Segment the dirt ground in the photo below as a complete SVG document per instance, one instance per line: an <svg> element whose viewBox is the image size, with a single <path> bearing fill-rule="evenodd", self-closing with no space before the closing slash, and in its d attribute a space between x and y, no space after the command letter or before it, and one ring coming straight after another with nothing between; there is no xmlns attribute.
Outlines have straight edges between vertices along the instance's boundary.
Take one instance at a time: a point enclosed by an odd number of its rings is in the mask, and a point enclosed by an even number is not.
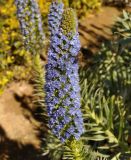
<svg viewBox="0 0 131 160"><path fill-rule="evenodd" d="M112 35L111 28L114 23L117 19L118 15L120 15L121 11L117 9L112 7L103 7L98 13L94 14L91 15L85 18L80 21L79 29L81 42L82 46L84 46L91 50L93 52L97 50L97 48L99 48L102 42L104 42L112 38Z"/></svg>
<svg viewBox="0 0 131 160"><path fill-rule="evenodd" d="M41 141L40 136L41 129L42 125L35 116L35 109L32 103L32 96L33 88L26 82L22 81L17 83L13 82L6 88L3 94L0 98L0 160L43 160L39 153ZM82 52L88 56L93 53L99 48L101 43L106 41L112 38L110 29L117 17L121 13L118 9L111 7L103 7L100 12L94 15L89 16L82 19L79 29L81 42L83 47L83 51Z"/></svg>
<svg viewBox="0 0 131 160"><path fill-rule="evenodd" d="M18 83L11 83L9 87L5 90L3 94L0 98L0 150L0 160L7 160L5 159L14 160L35 160L38 158L36 157L40 146L39 131L41 126L39 122L34 118L34 112L33 114L34 109L32 105L32 92L33 90L31 86L25 82L20 82Z"/></svg>

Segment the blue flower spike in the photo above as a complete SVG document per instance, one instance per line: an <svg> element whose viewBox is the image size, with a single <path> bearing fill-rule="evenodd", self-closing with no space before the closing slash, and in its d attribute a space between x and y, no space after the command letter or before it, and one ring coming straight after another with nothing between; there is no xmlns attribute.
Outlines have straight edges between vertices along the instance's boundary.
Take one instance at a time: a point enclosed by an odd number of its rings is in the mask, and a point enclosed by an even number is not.
<svg viewBox="0 0 131 160"><path fill-rule="evenodd" d="M42 20L38 4L37 4L36 0L15 0L15 2L17 10L17 16L20 24L20 28L22 33L23 38L26 49L32 52L40 50L43 48L44 41L45 39L45 35L43 31Z"/></svg>
<svg viewBox="0 0 131 160"><path fill-rule="evenodd" d="M47 109L50 120L49 121L49 125L54 135L58 137L63 144L67 140L72 138L78 140L79 140L81 135L84 131L82 114L80 108L81 104L80 103L80 91L78 71L78 67L77 56L80 49L80 44L78 30L77 21L75 13L72 9L68 8L64 10L62 15L60 16L62 10L61 9L60 4L62 3L57 2L53 2L50 10L49 19L50 28L51 34L51 38L50 47L48 53L48 62L46 66L46 85L45 83L46 101ZM54 15L60 18L55 20L50 16ZM51 26L60 26L56 29ZM60 8L58 11L57 8Z"/></svg>

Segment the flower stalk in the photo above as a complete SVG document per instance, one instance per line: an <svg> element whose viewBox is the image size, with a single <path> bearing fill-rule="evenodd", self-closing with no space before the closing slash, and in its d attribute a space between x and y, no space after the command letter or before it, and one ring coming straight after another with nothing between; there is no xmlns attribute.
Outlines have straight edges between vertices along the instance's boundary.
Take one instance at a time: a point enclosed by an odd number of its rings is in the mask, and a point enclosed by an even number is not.
<svg viewBox="0 0 131 160"><path fill-rule="evenodd" d="M84 131L82 114L80 108L80 89L79 85L78 66L77 57L80 47L79 34L78 36L77 25L76 16L74 12L71 8L68 8L63 11L62 17L59 23L60 27L56 30L52 29L53 35L52 33L51 38L50 47L48 53L48 62L46 66L46 83L45 87L46 95L46 99L45 99L47 107L48 115L50 119L49 121L49 125L54 135L60 139L62 143L72 139L79 140L81 135Z"/></svg>

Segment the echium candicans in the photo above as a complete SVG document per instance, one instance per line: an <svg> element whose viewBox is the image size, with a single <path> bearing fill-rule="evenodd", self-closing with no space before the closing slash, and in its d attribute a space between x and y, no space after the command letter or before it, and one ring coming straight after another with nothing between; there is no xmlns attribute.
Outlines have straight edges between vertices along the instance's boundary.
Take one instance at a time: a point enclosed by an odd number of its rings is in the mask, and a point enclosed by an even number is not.
<svg viewBox="0 0 131 160"><path fill-rule="evenodd" d="M83 132L84 128L83 127L83 121L82 114L80 108L80 91L79 82L78 69L77 56L80 49L80 44L79 37L77 29L77 22L75 14L73 10L69 8L67 8L63 13L62 18L60 21L60 26L58 30L51 37L50 47L48 53L48 62L46 66L46 82L45 87L46 95L46 99L45 99L47 107L47 111L49 116L49 125L53 132L55 136L56 136L63 142L71 138L74 138L78 140Z"/></svg>
<svg viewBox="0 0 131 160"><path fill-rule="evenodd" d="M50 10L48 17L49 31L50 29L51 34L55 34L55 33L59 28L60 25L63 12L63 8L64 6L61 0L55 0L51 3Z"/></svg>
<svg viewBox="0 0 131 160"><path fill-rule="evenodd" d="M15 2L17 9L17 16L19 20L20 26L24 41L25 45L25 46L29 51L33 51L41 49L43 46L43 42L45 38L44 31L43 33L42 21L40 12L39 7L36 1L34 0L15 0Z"/></svg>

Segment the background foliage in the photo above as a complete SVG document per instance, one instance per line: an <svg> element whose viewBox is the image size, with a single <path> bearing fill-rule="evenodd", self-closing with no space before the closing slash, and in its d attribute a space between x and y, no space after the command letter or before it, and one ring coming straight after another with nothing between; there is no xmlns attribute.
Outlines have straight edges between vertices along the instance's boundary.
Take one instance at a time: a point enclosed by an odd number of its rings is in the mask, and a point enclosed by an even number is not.
<svg viewBox="0 0 131 160"><path fill-rule="evenodd" d="M31 59L30 54L25 51L21 39L22 41L21 36L18 29L19 25L15 15L15 7L13 3L13 0L8 0L8 2L2 1L1 0L0 7L0 15L1 13L0 20L0 31L1 35L0 42L0 83L0 92L1 94L4 87L12 78L21 79L22 79L29 76L27 75L30 70L31 63Z"/></svg>
<svg viewBox="0 0 131 160"><path fill-rule="evenodd" d="M124 160L122 159L128 160L131 155L131 145L130 141L131 133L131 99L130 101L131 93L131 65L130 61L131 57L130 42L129 37L131 36L129 28L130 28L130 23L128 23L130 18L130 14L124 11L122 17L118 19L118 20L114 26L115 41L111 42L107 45L103 45L101 51L93 57L91 66L84 68L80 70L81 83L82 93L82 99L83 109L85 120L86 133L83 137L86 143L91 145L94 149L105 155L109 155L109 159L116 160ZM122 32L124 36L121 36L120 28ZM128 37L126 35L128 31Z"/></svg>
<svg viewBox="0 0 131 160"><path fill-rule="evenodd" d="M79 17L79 18L84 15L87 14L92 11L95 10L95 11L99 9L101 5L101 0L76 0L78 1L72 0L63 0L63 2L65 5L66 6L72 7L72 8L76 9L77 13L77 14ZM42 12L42 13L46 14L48 11L49 6L51 2L51 0L45 1L47 0L39 0L40 5Z"/></svg>

